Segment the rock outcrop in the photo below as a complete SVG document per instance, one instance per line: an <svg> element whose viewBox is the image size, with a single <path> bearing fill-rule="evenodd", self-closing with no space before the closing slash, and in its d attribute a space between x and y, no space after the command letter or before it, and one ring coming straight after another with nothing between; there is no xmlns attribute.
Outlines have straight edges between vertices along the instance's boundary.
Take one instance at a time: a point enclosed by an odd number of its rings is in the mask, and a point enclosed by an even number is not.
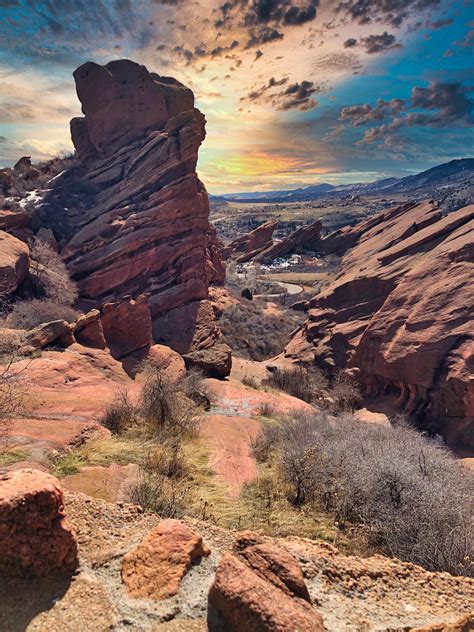
<svg viewBox="0 0 474 632"><path fill-rule="evenodd" d="M258 536L256 545L251 538L249 547L241 538L236 544L240 550L238 555L227 553L220 560L214 581L209 591L209 600L225 627L239 632L276 631L298 630L302 632L322 632L324 628L322 618L318 611L310 605L310 599L301 568L294 557L289 553L271 544L260 542ZM212 610L210 620L212 629Z"/></svg>
<svg viewBox="0 0 474 632"><path fill-rule="evenodd" d="M183 356L187 367L191 369L194 368L202 372L206 377L217 378L225 378L230 374L232 366L232 350L227 344L217 344L211 348L192 352Z"/></svg>
<svg viewBox="0 0 474 632"><path fill-rule="evenodd" d="M223 256L226 260L230 258L234 259L239 263L243 263L251 260L263 250L271 246L273 234L278 225L278 221L274 220L269 220L248 233L234 240L223 249Z"/></svg>
<svg viewBox="0 0 474 632"><path fill-rule="evenodd" d="M27 275L29 268L29 249L27 245L12 235L0 230L0 295L10 294L14 292Z"/></svg>
<svg viewBox="0 0 474 632"><path fill-rule="evenodd" d="M318 249L320 241L320 235L322 227L321 219L316 221L295 231L280 241L274 243L261 251L254 258L255 261L266 263L270 263L275 259L290 254L297 253L303 251L313 251Z"/></svg>
<svg viewBox="0 0 474 632"><path fill-rule="evenodd" d="M469 206L443 217L435 204L430 201L417 204L405 205L383 212L345 232L346 245L339 236L326 238L331 243L338 242L337 251L349 247L342 260L338 276L325 290L310 302L309 319L285 350L286 355L330 367L354 367L360 371L360 378L368 393L374 396L393 393L397 406L414 414L430 429L443 434L450 443L474 446L474 381L472 377L474 361L472 283L474 268L474 206Z"/></svg>
<svg viewBox="0 0 474 632"><path fill-rule="evenodd" d="M181 581L193 563L210 554L209 548L204 544L201 536L179 520L167 519L158 526L134 549L126 554L122 560L121 575L130 595L136 598L148 598L158 600L166 599L178 593Z"/></svg>
<svg viewBox="0 0 474 632"><path fill-rule="evenodd" d="M195 107L193 92L174 79L160 76L129 60L119 60L103 66L88 62L75 71L74 77L84 116L71 120L71 132L77 155L76 165L55 178L35 214L36 227L51 228L72 277L77 283L84 311L130 296L137 297L145 291L148 295L156 342L166 342L160 335L161 328L168 335L168 314L179 309L179 318L173 318L172 329L183 327L194 331L201 302L207 300L209 283L222 283L225 273L215 232L208 222L209 206L207 193L195 172L199 146L205 137L205 118ZM197 346L191 335L183 352Z"/></svg>
<svg viewBox="0 0 474 632"><path fill-rule="evenodd" d="M0 475L0 575L12 577L45 577L56 574L73 572L78 564L76 537L65 517L63 495L59 482L51 475L38 470L22 469Z"/></svg>

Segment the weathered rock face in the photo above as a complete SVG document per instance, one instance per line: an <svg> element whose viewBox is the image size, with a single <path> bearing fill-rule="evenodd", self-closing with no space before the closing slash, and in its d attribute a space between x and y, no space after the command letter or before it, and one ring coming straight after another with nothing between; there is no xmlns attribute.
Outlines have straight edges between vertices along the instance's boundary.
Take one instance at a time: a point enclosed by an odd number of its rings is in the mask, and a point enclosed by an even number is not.
<svg viewBox="0 0 474 632"><path fill-rule="evenodd" d="M125 555L122 561L122 567L121 571L122 579L132 597L139 597L160 600L177 594L182 579L193 563L210 554L210 550L203 542L202 537L179 520L167 519L152 531L148 535L136 548Z"/></svg>
<svg viewBox="0 0 474 632"><path fill-rule="evenodd" d="M199 302L207 298L209 282L222 283L224 275L218 243L208 221L209 207L207 194L195 171L199 146L205 137L205 118L194 106L194 98L191 91L172 78L158 76L132 61L120 60L102 66L88 62L76 70L74 76L84 115L71 121L71 133L80 163L55 180L36 218L43 227L52 228L72 277L77 283L84 308L95 308L128 295L135 297L144 292L149 293L151 314L154 321L164 318L171 310L187 309L189 314L199 312ZM156 341L162 341L157 330Z"/></svg>
<svg viewBox="0 0 474 632"><path fill-rule="evenodd" d="M0 476L0 571L1 576L20 577L24 576L35 577L45 577L59 573L72 572L77 566L77 546L75 536L65 517L63 495L58 481L52 476L38 470L23 469L6 473Z"/></svg>
<svg viewBox="0 0 474 632"><path fill-rule="evenodd" d="M336 280L310 303L309 319L303 329L287 347L286 354L332 367L357 367L362 381L369 394L393 393L400 408L416 414L430 428L443 434L450 443L474 446L474 395L473 364L474 360L472 282L474 271L474 207L470 206L443 217L433 202L426 202L415 205L407 205L384 212L350 230L355 243L342 260L340 272Z"/></svg>
<svg viewBox="0 0 474 632"><path fill-rule="evenodd" d="M206 377L219 378L225 378L230 374L232 366L232 350L227 344L217 344L211 348L192 352L184 355L184 358L187 368L195 368L201 371Z"/></svg>
<svg viewBox="0 0 474 632"><path fill-rule="evenodd" d="M321 220L317 220L308 226L303 227L292 233L280 242L275 243L260 251L258 255L254 257L255 261L270 262L279 257L305 250L315 250L319 247L322 224Z"/></svg>
<svg viewBox="0 0 474 632"><path fill-rule="evenodd" d="M255 545L251 538L249 547L242 539L237 542L241 555L225 554L220 560L214 581L209 591L209 602L214 607L225 627L239 632L299 630L303 632L320 632L324 629L321 614L310 605L310 599L301 568L293 556L272 544L260 543L258 537Z"/></svg>
<svg viewBox="0 0 474 632"><path fill-rule="evenodd" d="M0 294L9 294L15 291L20 284L25 278L29 269L29 251L28 246L14 236L0 230Z"/></svg>
<svg viewBox="0 0 474 632"><path fill-rule="evenodd" d="M278 221L274 220L270 220L262 224L255 229L228 244L223 250L224 259L233 258L239 263L243 263L252 259L260 252L264 249L272 245L272 237L274 232L278 225Z"/></svg>

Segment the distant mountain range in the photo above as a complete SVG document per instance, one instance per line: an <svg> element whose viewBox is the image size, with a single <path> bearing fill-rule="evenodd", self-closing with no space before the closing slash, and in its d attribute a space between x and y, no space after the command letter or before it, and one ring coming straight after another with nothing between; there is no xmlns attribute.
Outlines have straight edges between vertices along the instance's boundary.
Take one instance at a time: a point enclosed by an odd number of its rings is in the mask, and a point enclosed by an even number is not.
<svg viewBox="0 0 474 632"><path fill-rule="evenodd" d="M236 193L210 197L216 200L221 200L247 202L304 202L326 197L349 197L357 195L378 195L389 196L393 194L420 193L427 189L433 191L437 189L453 187L468 181L474 182L474 158L468 158L450 161L417 174L398 179L394 178L389 178L370 183L361 183L335 186L327 183L318 184L303 188L276 191Z"/></svg>

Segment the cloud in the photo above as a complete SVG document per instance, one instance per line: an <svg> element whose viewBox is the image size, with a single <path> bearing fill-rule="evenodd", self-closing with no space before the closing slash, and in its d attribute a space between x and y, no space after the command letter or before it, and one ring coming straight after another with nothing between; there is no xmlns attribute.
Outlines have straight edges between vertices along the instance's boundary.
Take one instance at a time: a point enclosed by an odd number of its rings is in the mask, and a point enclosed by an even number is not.
<svg viewBox="0 0 474 632"><path fill-rule="evenodd" d="M313 20L316 16L320 0L228 0L219 7L219 16L215 23L218 28L229 27L237 23L248 27L272 24L285 26L294 25L300 25Z"/></svg>
<svg viewBox="0 0 474 632"><path fill-rule="evenodd" d="M379 35L370 35L361 39L360 41L368 54L382 53L395 48L400 48L400 44L396 42L396 37L386 31Z"/></svg>
<svg viewBox="0 0 474 632"><path fill-rule="evenodd" d="M356 46L357 44L357 39L353 38L348 38L350 39L345 40L343 44L344 48L351 48Z"/></svg>
<svg viewBox="0 0 474 632"><path fill-rule="evenodd" d="M444 128L455 125L463 127L472 125L474 121L474 101L469 98L470 89L459 83L435 82L430 83L427 87L413 87L410 99L393 99L389 101L379 100L374 108L369 104L350 106L341 109L339 120L345 123L350 123L354 127L359 127L373 122L393 117L391 121L366 130L359 144L366 144L383 139L385 144L393 146L396 140L392 134L402 128L413 127L421 127Z"/></svg>
<svg viewBox="0 0 474 632"><path fill-rule="evenodd" d="M339 3L336 7L336 12L341 13L360 24L369 24L375 22L388 24L393 27L399 27L402 23L413 15L426 10L436 8L439 4L441 0L346 0Z"/></svg>
<svg viewBox="0 0 474 632"><path fill-rule="evenodd" d="M439 19L439 20L431 22L428 21L426 24L427 28L430 28L434 30L438 30L450 25L453 23L453 19Z"/></svg>
<svg viewBox="0 0 474 632"><path fill-rule="evenodd" d="M288 84L288 76L277 80L272 76L267 83L251 91L239 100L243 102L250 102L271 103L276 110L287 111L293 109L297 109L304 111L317 107L317 101L312 98L312 95L323 92L322 87L314 84L314 82L305 80L293 83L282 90L276 91L274 89Z"/></svg>

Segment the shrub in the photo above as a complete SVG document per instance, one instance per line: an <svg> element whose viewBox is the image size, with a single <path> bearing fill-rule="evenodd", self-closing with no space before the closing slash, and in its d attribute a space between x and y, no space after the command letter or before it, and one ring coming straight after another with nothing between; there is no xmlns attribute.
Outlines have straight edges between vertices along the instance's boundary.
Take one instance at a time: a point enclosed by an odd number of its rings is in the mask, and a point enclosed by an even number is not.
<svg viewBox="0 0 474 632"><path fill-rule="evenodd" d="M76 319L78 312L69 306L48 300L33 299L16 303L7 317L6 324L14 329L33 329L41 324L61 319L72 323Z"/></svg>
<svg viewBox="0 0 474 632"><path fill-rule="evenodd" d="M422 565L429 570L441 570L456 574L473 575L473 532L470 502L473 492L473 475L457 465L449 454L407 426L388 427L361 423L348 414L337 418L318 413L308 417L295 418L263 431L264 438L260 439L261 455L279 454L279 474L291 490L290 501L296 505L313 503L315 507L331 513L342 526L347 523L363 526L369 545L407 561Z"/></svg>
<svg viewBox="0 0 474 632"><path fill-rule="evenodd" d="M127 494L129 502L139 505L143 510L153 512L158 514L163 518L175 518L180 517L184 514L185 500L189 494L189 490L187 486L183 485L156 473L142 472L139 477L138 481L132 484L129 488Z"/></svg>
<svg viewBox="0 0 474 632"><path fill-rule="evenodd" d="M0 356L6 356L8 357L17 352L21 346L22 342L22 338L19 332L10 329L6 329L0 328Z"/></svg>
<svg viewBox="0 0 474 632"><path fill-rule="evenodd" d="M169 380L160 372L150 367L145 370L145 382L142 390L140 402L140 412L148 427L153 434L166 433L170 431L174 433L193 433L198 420L194 403L180 390L179 386Z"/></svg>
<svg viewBox="0 0 474 632"><path fill-rule="evenodd" d="M278 369L271 372L267 378L265 378L264 383L274 388L285 391L291 395L307 402L312 403L321 400L326 393L328 386L328 380L322 372L322 371L315 367L307 368L297 367L293 369Z"/></svg>
<svg viewBox="0 0 474 632"><path fill-rule="evenodd" d="M26 390L23 381L23 374L26 370L28 366L17 369L13 366L15 358L12 354L6 363L0 367L0 430L4 430L6 422L12 417L22 411L25 405L26 395Z"/></svg>
<svg viewBox="0 0 474 632"><path fill-rule="evenodd" d="M304 321L304 314L295 312L285 313L282 317L265 314L261 305L255 300L251 302L247 301L233 305L224 311L219 321L219 326L227 343L239 357L260 361L274 356L281 352L285 345L290 341L292 333Z"/></svg>
<svg viewBox="0 0 474 632"><path fill-rule="evenodd" d="M69 274L65 265L59 254L54 251L50 246L41 240L36 239L31 246L30 250L31 258L30 275L32 279L35 293L38 298L47 297L52 303L69 306L73 305L77 298L78 294L75 283L70 279Z"/></svg>
<svg viewBox="0 0 474 632"><path fill-rule="evenodd" d="M261 416L269 418L275 416L275 406L270 402L263 402L258 405L258 414Z"/></svg>
<svg viewBox="0 0 474 632"><path fill-rule="evenodd" d="M138 412L135 405L130 399L128 392L125 390L119 390L116 395L115 399L107 405L101 420L102 425L108 429L113 434L122 434L134 424L137 420Z"/></svg>
<svg viewBox="0 0 474 632"><path fill-rule="evenodd" d="M333 411L338 413L347 412L353 412L357 409L360 408L363 400L359 387L356 381L341 370L335 377L332 382L330 393L333 403L331 407Z"/></svg>

